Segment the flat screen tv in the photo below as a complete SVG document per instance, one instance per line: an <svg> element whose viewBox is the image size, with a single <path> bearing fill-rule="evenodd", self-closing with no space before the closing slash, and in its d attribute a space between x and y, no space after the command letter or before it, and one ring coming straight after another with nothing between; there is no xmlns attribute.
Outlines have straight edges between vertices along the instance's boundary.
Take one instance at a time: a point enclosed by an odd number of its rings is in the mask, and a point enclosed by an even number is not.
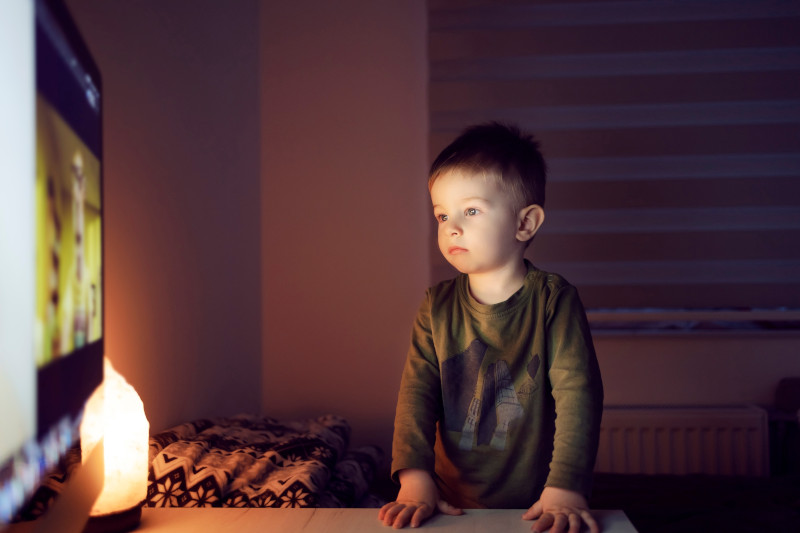
<svg viewBox="0 0 800 533"><path fill-rule="evenodd" d="M102 380L104 344L102 86L99 71L65 5L59 0L0 2L0 65L7 87L0 92L0 151L0 252L2 259L0 274L0 438L0 526L12 520L42 478L76 442L85 401Z"/></svg>

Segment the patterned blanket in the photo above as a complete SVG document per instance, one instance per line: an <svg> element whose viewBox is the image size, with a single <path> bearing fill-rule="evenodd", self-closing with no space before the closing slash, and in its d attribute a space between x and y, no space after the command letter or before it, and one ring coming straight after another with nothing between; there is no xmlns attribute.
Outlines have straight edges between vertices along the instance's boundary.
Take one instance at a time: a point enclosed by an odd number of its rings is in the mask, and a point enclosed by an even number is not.
<svg viewBox="0 0 800 533"><path fill-rule="evenodd" d="M196 421L181 425L151 437L150 452L151 465L146 505L152 507L195 507L208 506L241 507L378 507L381 501L367 493L382 454L376 446L348 450L350 427L344 419L330 415L303 421L281 422L273 419L248 416Z"/></svg>
<svg viewBox="0 0 800 533"><path fill-rule="evenodd" d="M156 507L379 507L385 502L368 492L383 454L378 447L370 446L349 449L350 426L343 418L331 415L300 421L284 421L247 415L226 418L203 419L179 425L150 437L150 458L149 483L145 506ZM34 520L46 511L80 461L80 449L72 449L58 470L48 475L15 520Z"/></svg>

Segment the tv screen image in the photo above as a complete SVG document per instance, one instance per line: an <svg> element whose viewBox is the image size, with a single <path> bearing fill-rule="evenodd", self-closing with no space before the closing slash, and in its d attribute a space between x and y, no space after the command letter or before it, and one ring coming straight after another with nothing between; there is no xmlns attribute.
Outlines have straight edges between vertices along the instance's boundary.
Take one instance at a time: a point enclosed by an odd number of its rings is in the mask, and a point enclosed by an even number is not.
<svg viewBox="0 0 800 533"><path fill-rule="evenodd" d="M36 236L36 297L35 352L37 367L41 367L86 345L99 340L102 336L101 221L100 161L49 103L43 97L38 97L36 108L36 186L35 190Z"/></svg>
<svg viewBox="0 0 800 533"><path fill-rule="evenodd" d="M37 370L37 434L41 440L55 426L70 421L76 431L85 401L102 379L103 334L103 305L102 112L100 74L78 30L62 2L53 0L38 0L35 4L36 124L36 174L33 180L36 224L36 296L34 331L34 347Z"/></svg>

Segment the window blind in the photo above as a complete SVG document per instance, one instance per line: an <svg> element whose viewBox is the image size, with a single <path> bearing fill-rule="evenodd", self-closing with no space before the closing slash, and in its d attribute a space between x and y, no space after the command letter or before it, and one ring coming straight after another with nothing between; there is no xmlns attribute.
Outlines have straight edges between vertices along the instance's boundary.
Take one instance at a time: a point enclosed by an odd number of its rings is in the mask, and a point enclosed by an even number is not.
<svg viewBox="0 0 800 533"><path fill-rule="evenodd" d="M573 2L429 0L430 114L430 154L432 158L467 125L492 120L511 121L537 135L549 166L545 224L527 253L535 266L562 274L579 289L587 309L800 309L800 1L732 0ZM443 279L453 274L434 244L431 249L434 279Z"/></svg>

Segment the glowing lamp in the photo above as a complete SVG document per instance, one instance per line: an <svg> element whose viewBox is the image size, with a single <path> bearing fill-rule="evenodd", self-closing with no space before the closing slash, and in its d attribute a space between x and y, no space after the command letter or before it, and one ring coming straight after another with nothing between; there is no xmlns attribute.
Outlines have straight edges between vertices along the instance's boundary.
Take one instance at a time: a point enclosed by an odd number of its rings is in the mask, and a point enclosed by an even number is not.
<svg viewBox="0 0 800 533"><path fill-rule="evenodd" d="M105 358L103 383L97 388L87 402L80 430L82 457L86 460L91 450L102 438L104 450L104 481L103 488L90 513L90 518L85 531L129 531L137 526L141 517L141 507L146 497L148 472L149 425L144 412L143 404L135 390L112 366Z"/></svg>

